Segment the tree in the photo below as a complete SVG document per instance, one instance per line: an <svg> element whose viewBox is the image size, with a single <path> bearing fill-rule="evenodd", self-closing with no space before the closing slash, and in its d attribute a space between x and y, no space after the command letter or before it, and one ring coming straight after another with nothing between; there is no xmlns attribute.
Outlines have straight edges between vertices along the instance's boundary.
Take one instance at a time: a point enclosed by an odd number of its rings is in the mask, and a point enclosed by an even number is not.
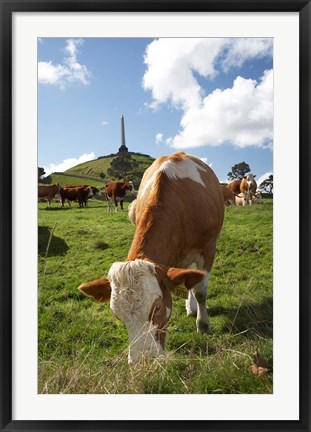
<svg viewBox="0 0 311 432"><path fill-rule="evenodd" d="M259 189L263 191L264 192L271 194L273 193L273 174L269 175L268 179L266 179L260 184Z"/></svg>
<svg viewBox="0 0 311 432"><path fill-rule="evenodd" d="M124 153L125 154L121 154L117 157L111 162L110 167L107 171L108 175L115 178L125 180L129 173L131 171L135 170L138 166L138 162L131 157L131 155Z"/></svg>
<svg viewBox="0 0 311 432"><path fill-rule="evenodd" d="M245 175L245 174L251 172L250 167L247 163L243 162L236 164L232 167L232 171L227 174L229 180L231 181L237 179L242 179Z"/></svg>
<svg viewBox="0 0 311 432"><path fill-rule="evenodd" d="M45 174L46 174L44 168L42 167L38 167L38 181L40 181Z"/></svg>
<svg viewBox="0 0 311 432"><path fill-rule="evenodd" d="M105 173L103 172L102 171L99 175L100 178L103 179L105 178Z"/></svg>

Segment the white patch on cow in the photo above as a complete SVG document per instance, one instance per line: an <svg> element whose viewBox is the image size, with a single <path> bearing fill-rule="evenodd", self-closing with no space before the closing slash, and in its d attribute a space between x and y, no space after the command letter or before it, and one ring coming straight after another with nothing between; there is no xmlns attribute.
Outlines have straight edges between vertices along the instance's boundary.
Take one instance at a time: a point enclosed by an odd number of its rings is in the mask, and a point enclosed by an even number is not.
<svg viewBox="0 0 311 432"><path fill-rule="evenodd" d="M205 171L205 168L195 162L191 159L186 158L180 161L168 160L160 166L159 171L163 171L167 175L169 179L184 179L188 178L200 184L205 187L205 185L200 175L200 171Z"/></svg>
<svg viewBox="0 0 311 432"><path fill-rule="evenodd" d="M167 307L166 308L166 318L169 318L171 314L171 309Z"/></svg>
<svg viewBox="0 0 311 432"><path fill-rule="evenodd" d="M153 183L159 171L160 172L164 172L170 180L177 179L183 179L187 178L192 180L206 187L200 175L200 171L205 171L206 169L191 159L187 158L179 161L175 161L170 159L162 163L160 167L153 173L146 183L142 192L142 197Z"/></svg>
<svg viewBox="0 0 311 432"><path fill-rule="evenodd" d="M188 295L188 298L185 303L186 307L187 316L196 316L197 314L197 303L193 293L190 289Z"/></svg>
<svg viewBox="0 0 311 432"><path fill-rule="evenodd" d="M148 180L146 183L142 192L142 197L146 192L151 186L152 185L159 170L156 170L153 174Z"/></svg>
<svg viewBox="0 0 311 432"><path fill-rule="evenodd" d="M128 184L132 186L132 192L135 191L134 185L132 181L127 182L130 183Z"/></svg>
<svg viewBox="0 0 311 432"><path fill-rule="evenodd" d="M114 263L111 267L108 276L111 282L111 293L110 306L115 315L124 323L127 329L130 343L129 352L129 362L139 359L144 355L154 357L162 354L163 349L155 339L155 335L157 327L148 320L154 301L163 295L157 280L154 264L143 260L135 260L131 261Z"/></svg>
<svg viewBox="0 0 311 432"><path fill-rule="evenodd" d="M94 195L91 187L89 185L86 189L87 193L88 191L88 196L86 197L92 197Z"/></svg>
<svg viewBox="0 0 311 432"><path fill-rule="evenodd" d="M205 308L205 305L200 305L197 301L195 297L195 293L200 294L207 297L208 291L208 285L210 274L210 273L206 271L206 274L203 280L193 288L189 291L188 298L185 303L186 307L186 311L188 316L196 316L200 317L204 314L203 307ZM204 271L203 267L200 267L198 264L197 267ZM199 308L199 313L198 311Z"/></svg>

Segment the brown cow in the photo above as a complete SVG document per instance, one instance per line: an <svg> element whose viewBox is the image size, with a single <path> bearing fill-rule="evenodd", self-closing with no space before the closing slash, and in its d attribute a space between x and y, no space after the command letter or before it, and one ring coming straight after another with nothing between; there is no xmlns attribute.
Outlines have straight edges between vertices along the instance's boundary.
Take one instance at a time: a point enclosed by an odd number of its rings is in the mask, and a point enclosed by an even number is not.
<svg viewBox="0 0 311 432"><path fill-rule="evenodd" d="M126 326L129 337L129 364L145 355L153 357L163 354L166 332L172 308L172 290L182 284L190 291L186 306L188 315L196 315L196 324L198 332L208 332L210 327L206 306L208 282L216 251L216 242L223 223L224 213L224 205L222 192L219 181L210 167L196 157L180 152L168 156L160 157L145 171L137 197L135 213L136 231L126 262L114 263L110 269L108 277L80 285L79 289L86 295L102 302L110 300L110 306L113 312ZM189 268L195 262L197 269Z"/></svg>
<svg viewBox="0 0 311 432"><path fill-rule="evenodd" d="M132 181L128 181L130 182L109 182L105 187L105 196L108 203L108 211L112 213L112 203L114 203L116 213L118 210L118 199L119 197L121 210L123 211L123 201L127 191L131 191L135 189L134 188Z"/></svg>
<svg viewBox="0 0 311 432"><path fill-rule="evenodd" d="M256 175L250 173L245 176L245 180L247 181L249 188L249 204L251 205L253 201L253 197L257 196L256 195L257 189L257 184L255 180Z"/></svg>
<svg viewBox="0 0 311 432"><path fill-rule="evenodd" d="M240 189L241 181L243 180L237 179L235 180L234 180L226 186L229 189L236 194L238 194L242 191Z"/></svg>
<svg viewBox="0 0 311 432"><path fill-rule="evenodd" d="M88 198L94 195L90 186L89 186L85 188L84 187L80 187L72 188L74 187L66 188L62 188L60 189L61 201L61 206L64 207L64 203L66 199L67 200L70 206L70 201L78 201L79 205L79 207L84 207L85 202L87 198Z"/></svg>
<svg viewBox="0 0 311 432"><path fill-rule="evenodd" d="M96 187L88 185L81 185L65 184L64 187L64 189L70 189L80 187L85 188L83 189L91 187L93 194L94 197L97 197L102 196L102 193L100 189ZM88 205L88 196L86 196L86 198L84 202L85 207L89 206ZM70 204L70 201L67 202Z"/></svg>
<svg viewBox="0 0 311 432"><path fill-rule="evenodd" d="M55 184L46 185L42 184L39 184L38 187L38 198L46 198L48 202L48 207L52 206L51 205L51 202L55 195L60 193L60 187L59 183L55 183Z"/></svg>

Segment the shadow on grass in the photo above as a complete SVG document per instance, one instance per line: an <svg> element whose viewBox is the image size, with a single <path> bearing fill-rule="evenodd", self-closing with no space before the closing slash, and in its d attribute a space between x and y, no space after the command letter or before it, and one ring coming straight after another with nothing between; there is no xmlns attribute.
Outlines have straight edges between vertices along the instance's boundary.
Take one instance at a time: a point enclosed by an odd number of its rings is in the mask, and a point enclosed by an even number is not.
<svg viewBox="0 0 311 432"><path fill-rule="evenodd" d="M58 237L53 234L49 247L48 256L60 256L65 255L69 248L67 244L62 238ZM38 226L38 252L40 256L45 256L46 251L50 236L50 229L46 226Z"/></svg>
<svg viewBox="0 0 311 432"><path fill-rule="evenodd" d="M110 245L102 241L95 239L94 242L94 248L96 249L105 250L109 248L110 246Z"/></svg>
<svg viewBox="0 0 311 432"><path fill-rule="evenodd" d="M220 306L213 307L209 309L209 314L211 317L215 317L219 315L225 316L226 318L229 331L235 334L245 332L245 337L252 338L254 337L273 338L273 302L272 298L266 297L259 303L243 303L237 308L228 308Z"/></svg>

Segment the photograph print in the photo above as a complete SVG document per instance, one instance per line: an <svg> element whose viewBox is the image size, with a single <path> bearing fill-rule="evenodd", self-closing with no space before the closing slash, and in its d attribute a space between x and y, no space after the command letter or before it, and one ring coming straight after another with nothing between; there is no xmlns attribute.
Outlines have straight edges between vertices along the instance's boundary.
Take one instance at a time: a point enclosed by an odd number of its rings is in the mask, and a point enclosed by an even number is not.
<svg viewBox="0 0 311 432"><path fill-rule="evenodd" d="M54 38L44 37L37 40L38 64L38 394L273 394L273 38L90 38L78 37Z"/></svg>

